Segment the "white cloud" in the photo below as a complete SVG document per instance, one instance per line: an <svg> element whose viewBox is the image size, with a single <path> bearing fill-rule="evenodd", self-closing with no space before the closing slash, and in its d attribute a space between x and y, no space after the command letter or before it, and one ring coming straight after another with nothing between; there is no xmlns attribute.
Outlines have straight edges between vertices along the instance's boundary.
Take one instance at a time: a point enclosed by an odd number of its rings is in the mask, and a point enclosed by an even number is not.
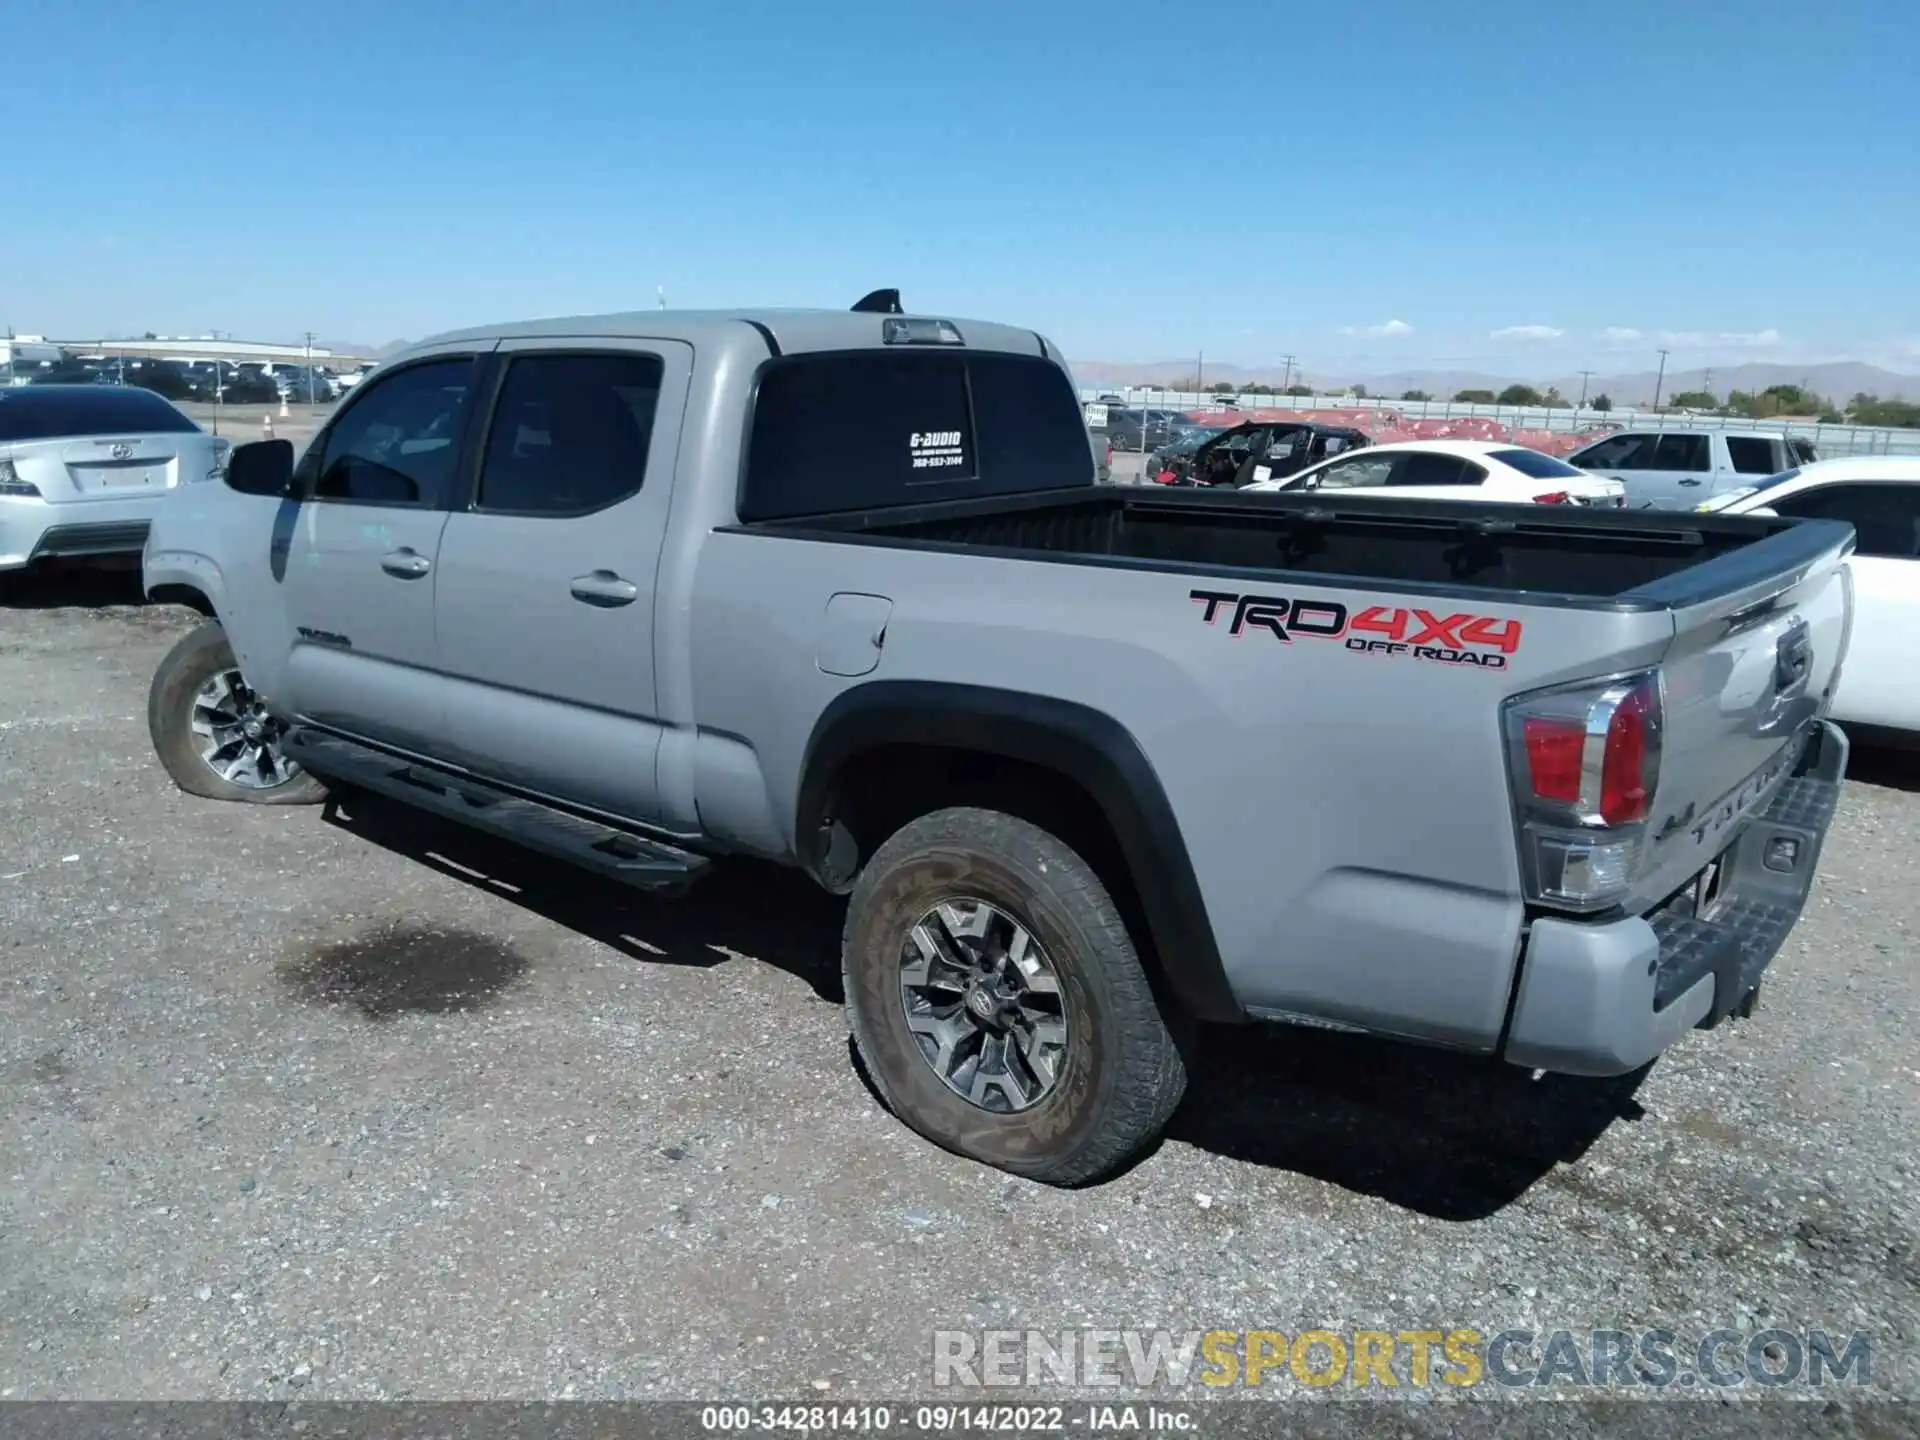
<svg viewBox="0 0 1920 1440"><path fill-rule="evenodd" d="M1781 345L1783 337L1776 328L1744 332L1722 332L1661 330L1649 333L1633 327L1611 326L1600 331L1600 338L1611 345L1622 346L1648 344L1678 350L1701 350L1705 351L1770 349Z"/></svg>
<svg viewBox="0 0 1920 1440"><path fill-rule="evenodd" d="M1414 327L1400 319L1390 319L1380 324L1361 326L1340 326L1337 333L1349 336L1360 336L1372 338L1392 338L1405 336L1412 333Z"/></svg>
<svg viewBox="0 0 1920 1440"><path fill-rule="evenodd" d="M1770 328L1754 332L1661 331L1657 337L1661 345L1679 349L1762 349L1777 346L1782 338L1779 330Z"/></svg>
<svg viewBox="0 0 1920 1440"><path fill-rule="evenodd" d="M1547 341L1560 338L1565 332L1559 328L1542 324L1519 324L1500 328L1490 332L1490 338L1497 340L1513 339Z"/></svg>

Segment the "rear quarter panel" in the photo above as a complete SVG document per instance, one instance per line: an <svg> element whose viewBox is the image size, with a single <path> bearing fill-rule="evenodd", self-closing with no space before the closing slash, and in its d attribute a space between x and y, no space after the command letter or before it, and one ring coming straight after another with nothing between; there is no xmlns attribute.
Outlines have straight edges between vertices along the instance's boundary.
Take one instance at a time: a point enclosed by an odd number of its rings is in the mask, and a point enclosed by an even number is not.
<svg viewBox="0 0 1920 1440"><path fill-rule="evenodd" d="M807 741L816 718L840 692L875 679L953 682L1051 696L1100 710L1127 727L1149 758L1181 827L1229 978L1243 1004L1260 1012L1305 1016L1476 1049L1493 1047L1505 1015L1523 912L1498 707L1507 694L1658 660L1673 631L1666 615L1373 593L1268 575L1235 579L724 531L705 537L689 614L694 711L715 758L699 777L703 823L713 824L706 796L725 796L723 827L773 826L789 848ZM1482 668L1353 651L1343 639L1285 639L1250 625L1234 636L1230 604L1208 622L1195 590L1339 602L1353 615L1379 602L1518 621L1521 641L1503 668ZM815 662L827 600L838 591L887 596L893 603L878 668L858 680L824 673ZM763 794L742 798L752 771Z"/></svg>

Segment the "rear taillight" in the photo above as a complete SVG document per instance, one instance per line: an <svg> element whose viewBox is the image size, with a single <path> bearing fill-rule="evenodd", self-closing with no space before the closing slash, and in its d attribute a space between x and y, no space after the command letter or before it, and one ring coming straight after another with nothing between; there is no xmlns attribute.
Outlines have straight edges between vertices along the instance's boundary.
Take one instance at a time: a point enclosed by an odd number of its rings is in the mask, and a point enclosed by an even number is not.
<svg viewBox="0 0 1920 1440"><path fill-rule="evenodd" d="M36 499L42 498L36 486L31 482L19 477L11 460L0 459L0 496Z"/></svg>
<svg viewBox="0 0 1920 1440"><path fill-rule="evenodd" d="M1569 493L1564 490L1533 496L1533 503L1540 504L1570 504L1575 503Z"/></svg>
<svg viewBox="0 0 1920 1440"><path fill-rule="evenodd" d="M1580 790L1580 774L1586 738L1585 727L1581 722L1547 718L1527 718L1522 724L1531 790L1534 797L1571 805L1578 802Z"/></svg>
<svg viewBox="0 0 1920 1440"><path fill-rule="evenodd" d="M1621 898L1631 881L1659 772L1662 713L1658 673L1646 672L1614 680L1519 696L1506 707L1505 724L1529 897L1541 903L1579 909L1603 908Z"/></svg>
<svg viewBox="0 0 1920 1440"><path fill-rule="evenodd" d="M1602 761L1599 811L1602 823L1612 827L1645 820L1650 807L1653 776L1650 772L1651 730L1658 717L1658 689L1651 681L1636 685L1612 710L1606 730Z"/></svg>

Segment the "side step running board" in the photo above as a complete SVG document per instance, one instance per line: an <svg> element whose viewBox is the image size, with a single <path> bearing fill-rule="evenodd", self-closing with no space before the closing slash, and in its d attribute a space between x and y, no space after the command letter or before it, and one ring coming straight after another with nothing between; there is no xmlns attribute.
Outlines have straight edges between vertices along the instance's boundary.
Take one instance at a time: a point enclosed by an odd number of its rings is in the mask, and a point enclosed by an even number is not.
<svg viewBox="0 0 1920 1440"><path fill-rule="evenodd" d="M314 773L367 789L647 890L682 890L709 867L707 857L505 793L453 773L397 757L308 727L295 727L283 741L283 753Z"/></svg>

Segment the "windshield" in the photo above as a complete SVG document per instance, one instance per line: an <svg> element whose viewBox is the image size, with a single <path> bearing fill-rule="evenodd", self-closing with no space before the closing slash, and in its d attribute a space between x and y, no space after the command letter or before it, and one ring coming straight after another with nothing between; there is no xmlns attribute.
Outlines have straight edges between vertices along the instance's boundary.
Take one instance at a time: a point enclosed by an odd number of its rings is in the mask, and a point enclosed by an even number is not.
<svg viewBox="0 0 1920 1440"><path fill-rule="evenodd" d="M1489 457L1533 479L1584 478L1585 472L1559 459L1530 449L1516 447L1490 452Z"/></svg>
<svg viewBox="0 0 1920 1440"><path fill-rule="evenodd" d="M1215 436L1224 433L1225 427L1194 427L1183 431L1170 443L1163 448L1170 453L1190 453Z"/></svg>
<svg viewBox="0 0 1920 1440"><path fill-rule="evenodd" d="M1801 467L1794 467L1770 476L1754 478L1746 482L1743 488L1750 493L1769 489L1786 483L1799 477L1803 472Z"/></svg>

